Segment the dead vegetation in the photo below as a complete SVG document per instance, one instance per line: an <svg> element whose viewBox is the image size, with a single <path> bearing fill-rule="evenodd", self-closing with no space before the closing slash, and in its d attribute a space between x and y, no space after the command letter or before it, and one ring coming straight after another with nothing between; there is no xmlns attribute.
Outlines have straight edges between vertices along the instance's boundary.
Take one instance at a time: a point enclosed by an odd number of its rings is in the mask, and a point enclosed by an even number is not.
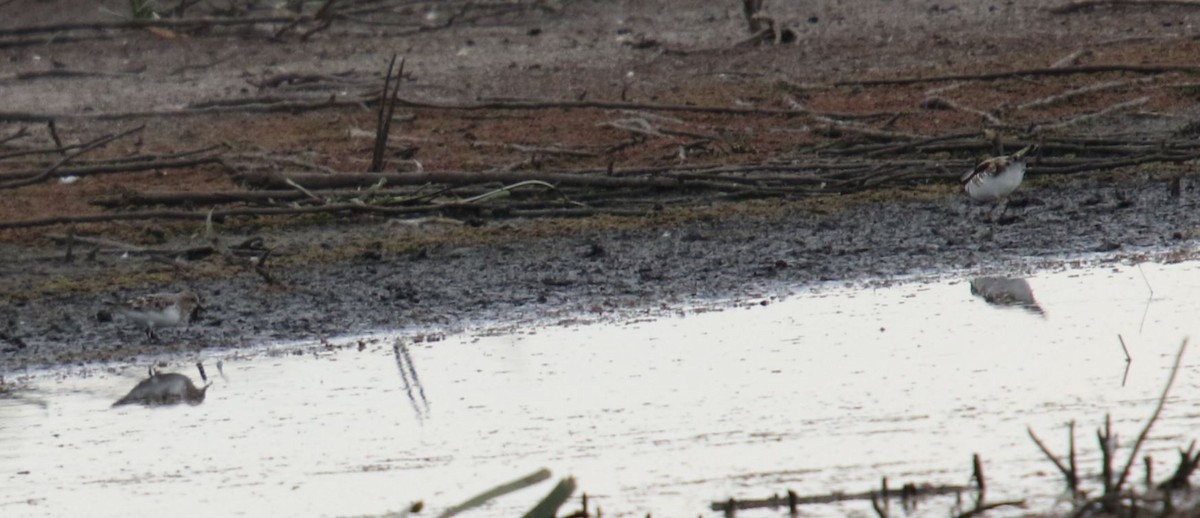
<svg viewBox="0 0 1200 518"><path fill-rule="evenodd" d="M1170 477L1156 484L1153 475L1153 461L1149 456L1138 457L1154 424L1160 417L1178 373L1187 345L1186 338L1179 346L1166 383L1154 409L1132 445L1123 466L1117 461L1119 442L1112 430L1111 417L1106 415L1104 426L1095 430L1101 456L1098 476L1081 475L1076 459L1075 422L1069 424L1068 449L1065 461L1051 451L1030 427L1028 433L1033 442L1063 475L1067 492L1073 503L1072 518L1146 516L1171 517L1195 516L1196 504L1191 491L1190 477L1200 465L1200 455L1193 440L1186 450L1179 449L1179 463ZM758 508L787 509L791 516L797 515L799 506L825 504L847 501L869 501L879 518L892 517L892 501L898 500L905 515L914 511L927 500L951 494L956 498L949 515L961 518L983 515L986 511L1002 507L1025 507L1025 500L993 502L986 501L987 485L980 456L976 454L972 458L971 487L906 483L899 492L889 489L888 478L883 477L880 490L860 493L836 492L824 495L800 496L789 490L783 498L777 494L765 499L729 500L711 503L711 508L733 517L738 511ZM1139 462L1144 465L1143 489L1136 489L1131 480L1133 469ZM1082 488L1083 480L1097 479L1100 483L1099 494L1092 496Z"/></svg>

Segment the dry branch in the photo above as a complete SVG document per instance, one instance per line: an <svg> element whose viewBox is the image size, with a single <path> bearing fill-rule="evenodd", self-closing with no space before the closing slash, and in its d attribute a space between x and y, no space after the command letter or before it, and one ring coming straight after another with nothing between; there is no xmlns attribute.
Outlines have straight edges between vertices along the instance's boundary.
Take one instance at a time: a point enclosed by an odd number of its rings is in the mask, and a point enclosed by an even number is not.
<svg viewBox="0 0 1200 518"><path fill-rule="evenodd" d="M196 103L177 109L170 109L118 112L42 114L26 112L0 112L0 122L44 122L55 119L116 120L162 117L192 116L234 112L261 113L285 111L298 112L337 108L360 107L373 101L373 96L344 96L339 99L335 94L323 99L267 97L242 99L227 101L205 101Z"/></svg>
<svg viewBox="0 0 1200 518"><path fill-rule="evenodd" d="M478 507L491 500L509 493L534 485L550 478L551 474L549 470L543 468L533 473L521 478L498 486L473 497L458 505L448 508L438 515L438 518L449 518L468 510Z"/></svg>
<svg viewBox="0 0 1200 518"><path fill-rule="evenodd" d="M1135 1L1127 0L1083 0L1079 1L1070 2L1066 4L1049 10L1051 14L1068 14L1097 7L1137 7L1162 6L1200 7L1200 2L1184 0L1139 0Z"/></svg>
<svg viewBox="0 0 1200 518"><path fill-rule="evenodd" d="M1119 493L1121 488L1126 481L1140 449L1153 425L1160 415L1178 373L1182 358L1187 346L1188 340L1184 339L1179 348L1166 384L1161 394L1155 409L1136 439L1127 461L1115 483L1115 492Z"/></svg>
<svg viewBox="0 0 1200 518"><path fill-rule="evenodd" d="M0 37L24 36L39 34L57 34L76 31L138 30L152 28L182 29L204 27L235 26L281 23L289 23L298 20L312 19L312 16L282 16L234 18L219 18L213 17L168 19L139 19L108 22L81 22L22 27L0 30Z"/></svg>
<svg viewBox="0 0 1200 518"><path fill-rule="evenodd" d="M77 243L92 245L101 249L105 248L117 251L124 254L155 256L184 256L188 258L198 258L216 253L215 248L208 246L177 248L164 248L148 247L109 239L85 237L72 234L66 235L54 233L49 233L44 236L58 243L64 243L69 247Z"/></svg>
<svg viewBox="0 0 1200 518"><path fill-rule="evenodd" d="M1081 96L1128 86L1150 82L1156 79L1152 76L1150 77L1120 81L1110 81L1094 84L1026 102L1017 106L1016 109L1020 110L1044 107Z"/></svg>
<svg viewBox="0 0 1200 518"><path fill-rule="evenodd" d="M1144 74L1160 74L1178 72L1193 74L1200 73L1200 66L1148 65L1089 65L1091 66L1035 68L975 74L961 74L908 78L843 81L834 83L835 86L869 86L902 85L934 82L975 80L982 81L1029 76L1060 76L1064 75L1121 72Z"/></svg>
<svg viewBox="0 0 1200 518"><path fill-rule="evenodd" d="M241 180L254 187L282 189L287 186L286 180L290 179L308 189L319 189L369 187L383 181L390 185L407 185L440 184L461 185L494 182L507 184L531 180L539 180L560 186L610 188L656 187L667 189L676 189L689 187L740 190L746 187L731 182L693 181L656 177L630 177L596 176L564 173L509 171L481 172L445 172L378 173L345 173L334 175L320 175L308 173L285 174L267 173L247 173L240 175Z"/></svg>
<svg viewBox="0 0 1200 518"><path fill-rule="evenodd" d="M303 193L293 190L274 190L270 191L234 191L212 192L128 192L117 195L99 197L91 200L89 204L110 208L158 205L210 205L230 203L266 203L274 201L290 201L305 198ZM340 190L338 191L322 191L323 195L333 197L361 195L364 191L356 190Z"/></svg>
<svg viewBox="0 0 1200 518"><path fill-rule="evenodd" d="M80 155L104 146L111 142L129 135L135 133L139 132L145 128L145 124L116 134L99 138L85 145L78 150L67 155L48 168L32 177L9 181L9 182L0 183L0 189L8 189L31 185L41 182L48 178L67 163Z"/></svg>
<svg viewBox="0 0 1200 518"><path fill-rule="evenodd" d="M790 501L794 501L796 505L826 504L849 501L870 501L873 496L878 497L879 491L868 491L859 493L845 493L839 492L821 495L803 496L792 498L776 495L763 499L735 500L712 502L710 507L713 511L726 512L730 507L730 501L736 510L742 510L762 508L775 508L788 506ZM968 487L951 485L934 485L924 484L919 486L914 486L918 497L950 495L957 494L970 489ZM900 498L903 493L895 492L888 497Z"/></svg>
<svg viewBox="0 0 1200 518"><path fill-rule="evenodd" d="M1069 440L1069 467L1064 465L1060 459L1049 450L1036 434L1031 427L1027 427L1028 434L1042 452L1059 470L1063 475L1069 488L1074 495L1078 487L1078 479L1075 462L1074 435L1074 422L1072 421L1070 425Z"/></svg>
<svg viewBox="0 0 1200 518"><path fill-rule="evenodd" d="M81 176L133 172L160 169L182 168L217 163L221 163L221 158L216 156L199 157L169 160L156 160L140 162L122 162L73 167L61 167L50 173L50 177ZM13 179L31 179L41 176L44 172L25 170L4 173L0 173L0 180ZM0 188L5 188L5 184L0 184Z"/></svg>
<svg viewBox="0 0 1200 518"><path fill-rule="evenodd" d="M401 98L397 101L406 106L416 108L454 110L492 110L588 109L637 110L652 112L684 112L747 115L762 115L791 117L807 115L819 115L840 119L877 118L881 115L876 113L860 114L853 114L829 112L816 112L805 109L781 109L730 107L623 102L546 100L507 100L470 103L442 103L412 100Z"/></svg>
<svg viewBox="0 0 1200 518"><path fill-rule="evenodd" d="M977 109L962 105L945 97L934 96L928 98L922 102L922 107L929 109L946 109L971 113L979 116L989 124L999 126L1003 124L1000 120L990 113Z"/></svg>
<svg viewBox="0 0 1200 518"><path fill-rule="evenodd" d="M1114 113L1118 111L1142 105L1149 101L1149 96L1145 96L1139 98L1115 104L1099 111L1079 115L1059 122L1039 125L1042 130L1058 129L1088 121Z"/></svg>
<svg viewBox="0 0 1200 518"><path fill-rule="evenodd" d="M211 217L215 220L233 217L289 216L324 213L366 213L389 216L395 216L452 211L513 217L582 217L603 214L634 216L645 215L649 210L609 208L542 208L528 209L497 207L470 203L449 202L423 205L394 207L369 205L356 203L346 203L299 207L241 208L211 211ZM24 220L0 221L0 229L32 228L68 224L80 224L119 221L169 220L188 220L201 221L209 217L209 212L159 210L149 211L73 216L61 216Z"/></svg>
<svg viewBox="0 0 1200 518"><path fill-rule="evenodd" d="M389 83L392 79L393 68L395 67L396 55L393 53L386 73L383 87L380 93L379 104L377 108L377 124L371 164L367 172L382 172L384 161L384 153L386 149L391 123L398 97L398 92L403 76L405 62L402 58L389 96Z"/></svg>

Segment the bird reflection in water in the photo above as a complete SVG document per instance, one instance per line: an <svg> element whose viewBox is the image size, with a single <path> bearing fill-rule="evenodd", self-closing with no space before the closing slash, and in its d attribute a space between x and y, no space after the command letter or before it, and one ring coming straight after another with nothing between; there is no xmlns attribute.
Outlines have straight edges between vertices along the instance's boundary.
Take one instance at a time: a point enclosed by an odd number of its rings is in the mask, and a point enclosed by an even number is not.
<svg viewBox="0 0 1200 518"><path fill-rule="evenodd" d="M970 281L971 293L984 299L987 303L998 306L1011 306L1020 307L1037 314L1044 316L1044 311L1038 304L1028 283L1025 279L1016 279L1000 277L978 277Z"/></svg>

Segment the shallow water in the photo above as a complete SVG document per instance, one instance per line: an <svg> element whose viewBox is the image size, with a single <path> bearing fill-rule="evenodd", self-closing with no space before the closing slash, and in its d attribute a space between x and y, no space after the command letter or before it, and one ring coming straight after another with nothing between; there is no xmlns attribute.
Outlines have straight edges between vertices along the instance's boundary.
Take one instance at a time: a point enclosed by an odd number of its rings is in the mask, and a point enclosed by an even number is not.
<svg viewBox="0 0 1200 518"><path fill-rule="evenodd" d="M1038 510L1052 505L1062 479L1025 434L1029 425L1057 452L1065 450L1067 421L1077 420L1083 474L1098 473L1094 429L1110 411L1122 445L1129 446L1152 411L1182 338L1200 331L1200 263L1132 266L1112 264L1036 274L1027 280L1043 312L993 305L972 294L968 278L799 289L788 299L720 304L657 319L457 336L408 346L404 364L398 365L390 336L367 337L366 347L326 351L314 344L262 351L205 359L215 383L202 406L109 408L144 375L145 365L96 370L85 376L48 372L33 377L32 390L0 403L0 514L7 516L137 516L168 511L177 516L337 516L387 513L422 499L430 516L481 491L546 466L558 477L572 475L606 515L714 516L708 505L717 500L762 498L791 489L802 495L872 490L886 475L894 488L905 482L964 485L969 482L972 452L982 455L991 501L1033 496ZM1174 469L1175 451L1197 436L1200 352L1187 353L1171 398L1147 445L1160 479ZM515 515L533 506L554 480L492 502L474 515ZM868 501L804 508L809 516L875 515ZM921 515L946 516L950 498L925 502ZM1127 373L1119 333L1133 358ZM176 370L197 377L183 362ZM224 378L212 366L222 359Z"/></svg>

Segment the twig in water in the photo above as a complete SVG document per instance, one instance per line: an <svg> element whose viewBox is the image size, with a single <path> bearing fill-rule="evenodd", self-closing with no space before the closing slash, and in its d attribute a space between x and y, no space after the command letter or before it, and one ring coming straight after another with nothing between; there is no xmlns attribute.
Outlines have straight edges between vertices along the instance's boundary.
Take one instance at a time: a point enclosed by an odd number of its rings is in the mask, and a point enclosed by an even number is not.
<svg viewBox="0 0 1200 518"><path fill-rule="evenodd" d="M1001 507L1012 506L1019 507L1023 507L1025 503L1025 500L1016 500L1012 501L1005 501L992 503L960 514L955 518L969 518L983 514L988 511Z"/></svg>
<svg viewBox="0 0 1200 518"><path fill-rule="evenodd" d="M890 514L890 495L887 476L882 477L880 499L883 501L881 506L876 500L876 494L872 494L871 502L874 509L881 518L889 518Z"/></svg>
<svg viewBox="0 0 1200 518"><path fill-rule="evenodd" d="M551 474L548 469L543 468L533 473L508 483L502 484L471 498L464 502L443 511L437 518L449 518L467 510L478 507L490 500L539 483L550 478Z"/></svg>
<svg viewBox="0 0 1200 518"><path fill-rule="evenodd" d="M1126 384L1127 380L1131 367L1131 358L1126 347L1124 343L1123 337L1119 334L1118 336L1121 342L1122 347L1125 352L1126 357L1126 361L1125 366L1123 373L1121 386L1124 387ZM1143 321L1144 323L1145 311L1143 317ZM1147 307L1148 310L1148 304Z"/></svg>
<svg viewBox="0 0 1200 518"><path fill-rule="evenodd" d="M986 484L983 472L981 460L978 454L975 453L972 460L973 464L973 472L972 477L975 481L977 486L977 493L975 509L979 509L985 506L984 505L986 490Z"/></svg>
<svg viewBox="0 0 1200 518"><path fill-rule="evenodd" d="M1168 380L1158 401L1156 408L1136 440L1127 462L1115 484L1114 490L1118 493L1126 480L1141 448L1151 428L1160 415L1178 373L1182 358L1187 346L1188 341L1186 337L1181 343L1172 367Z"/></svg>
<svg viewBox="0 0 1200 518"><path fill-rule="evenodd" d="M1074 495L1077 489L1078 479L1076 475L1074 449L1074 421L1070 426L1070 469L1067 468L1044 444L1036 434L1031 427L1027 428L1027 433L1043 453L1060 471L1064 476L1068 486Z"/></svg>
<svg viewBox="0 0 1200 518"><path fill-rule="evenodd" d="M1186 451L1180 449L1180 463L1172 476L1159 485L1160 488L1170 491L1171 490L1184 489L1190 486L1189 480L1190 476L1200 465L1200 453L1193 454L1197 442L1193 440ZM1149 489L1152 480L1147 476L1147 484ZM1147 469L1149 470L1149 463L1147 460Z"/></svg>
<svg viewBox="0 0 1200 518"><path fill-rule="evenodd" d="M1116 510L1118 496L1113 479L1113 458L1115 453L1116 439L1111 430L1111 415L1106 413L1104 427L1096 432L1099 446L1101 450L1102 460L1102 469L1101 478L1104 489L1102 496L1102 504L1107 508Z"/></svg>
<svg viewBox="0 0 1200 518"><path fill-rule="evenodd" d="M1069 424L1069 472L1066 474L1068 486L1072 494L1072 499L1078 495L1078 475L1076 458L1075 435L1075 422L1073 419Z"/></svg>
<svg viewBox="0 0 1200 518"><path fill-rule="evenodd" d="M563 479L532 509L525 514L523 518L556 518L558 509L570 498L576 488L576 483L572 477L568 477Z"/></svg>

